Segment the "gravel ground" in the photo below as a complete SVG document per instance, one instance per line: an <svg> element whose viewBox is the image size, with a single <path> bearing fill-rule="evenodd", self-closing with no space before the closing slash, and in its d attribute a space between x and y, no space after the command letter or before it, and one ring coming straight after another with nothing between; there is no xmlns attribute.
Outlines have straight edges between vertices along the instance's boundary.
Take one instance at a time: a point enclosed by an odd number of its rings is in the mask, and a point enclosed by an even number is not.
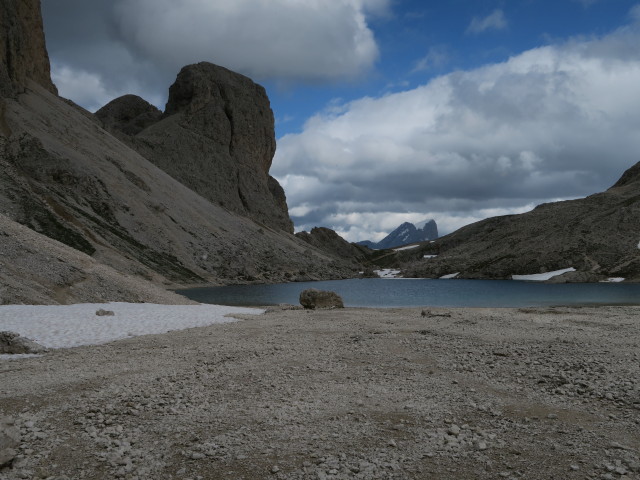
<svg viewBox="0 0 640 480"><path fill-rule="evenodd" d="M21 437L12 466L1 471L0 479L556 479L640 479L640 306L536 309L352 309L326 311L274 310L240 322L135 338L99 346L54 350L44 356L0 362L0 416L20 431Z"/></svg>

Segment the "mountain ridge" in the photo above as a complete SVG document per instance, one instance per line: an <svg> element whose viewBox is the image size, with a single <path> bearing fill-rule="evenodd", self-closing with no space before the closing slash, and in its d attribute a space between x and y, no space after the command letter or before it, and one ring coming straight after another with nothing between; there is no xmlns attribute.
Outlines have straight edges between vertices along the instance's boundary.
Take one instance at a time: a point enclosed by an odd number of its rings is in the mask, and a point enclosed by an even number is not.
<svg viewBox="0 0 640 480"><path fill-rule="evenodd" d="M379 242L365 241L356 242L357 245L365 246L372 249L385 249L399 247L409 244L414 243L433 240L438 238L438 230L435 220L432 219L419 222L417 226L409 222L404 222Z"/></svg>

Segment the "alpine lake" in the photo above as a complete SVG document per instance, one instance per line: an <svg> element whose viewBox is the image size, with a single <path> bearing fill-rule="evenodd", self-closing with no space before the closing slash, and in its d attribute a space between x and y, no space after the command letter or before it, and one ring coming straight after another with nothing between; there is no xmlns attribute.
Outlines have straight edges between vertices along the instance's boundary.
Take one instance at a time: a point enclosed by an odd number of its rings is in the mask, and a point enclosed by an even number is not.
<svg viewBox="0 0 640 480"><path fill-rule="evenodd" d="M342 297L346 307L369 307L382 308L405 307L528 307L606 305L640 305L640 283L587 283L553 284L508 280L421 279L400 279L368 278L328 281L191 288L178 290L177 293L202 303L241 306L265 306L283 304L299 305L299 296L302 291L309 288L334 291Z"/></svg>

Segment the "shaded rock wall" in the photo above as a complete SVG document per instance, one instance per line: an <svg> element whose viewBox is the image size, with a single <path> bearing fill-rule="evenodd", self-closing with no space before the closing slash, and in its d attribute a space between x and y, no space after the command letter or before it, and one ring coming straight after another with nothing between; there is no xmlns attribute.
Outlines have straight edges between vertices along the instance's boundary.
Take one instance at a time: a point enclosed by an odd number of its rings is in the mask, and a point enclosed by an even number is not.
<svg viewBox="0 0 640 480"><path fill-rule="evenodd" d="M23 90L29 78L53 93L57 91L50 78L50 64L45 44L39 0L0 0L0 97L11 97Z"/></svg>
<svg viewBox="0 0 640 480"><path fill-rule="evenodd" d="M210 63L201 63L184 67L171 87L164 115L160 116L155 108L137 97L125 96L111 102L96 113L108 129L126 134L130 138L124 140L142 155L173 177L213 203L235 213L247 216L269 227L293 233L293 226L289 217L284 192L276 180L268 174L276 147L273 114L264 88L244 76Z"/></svg>

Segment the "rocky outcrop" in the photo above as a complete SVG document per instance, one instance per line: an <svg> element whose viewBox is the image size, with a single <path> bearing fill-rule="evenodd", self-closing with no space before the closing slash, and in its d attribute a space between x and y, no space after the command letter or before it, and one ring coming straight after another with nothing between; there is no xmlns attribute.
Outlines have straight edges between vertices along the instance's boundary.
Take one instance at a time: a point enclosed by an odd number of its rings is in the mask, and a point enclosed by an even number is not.
<svg viewBox="0 0 640 480"><path fill-rule="evenodd" d="M438 229L435 220L430 220L417 225L407 222L403 223L392 232L379 242L365 241L358 242L358 244L373 249L386 249L398 247L409 244L433 240L438 239Z"/></svg>
<svg viewBox="0 0 640 480"><path fill-rule="evenodd" d="M514 274L535 274L572 267L578 271L555 281L591 281L598 278L617 277L640 281L640 164L636 164L624 173L619 181L607 191L582 199L544 204L524 214L490 218L462 228L424 247L402 253L405 276L436 277L460 271L459 278L510 278Z"/></svg>
<svg viewBox="0 0 640 480"><path fill-rule="evenodd" d="M351 259L357 262L366 262L371 252L365 247L347 242L334 231L324 227L315 227L309 232L303 231L295 234L298 238L315 247L330 254L339 258Z"/></svg>
<svg viewBox="0 0 640 480"><path fill-rule="evenodd" d="M5 216L0 216L0 267L0 302L5 303L60 303L114 301L153 301L157 303L178 303L177 297L157 287L344 278L353 276L355 267L288 234L290 227L283 190L267 175L274 149L273 118L263 89L245 78L209 64L184 68L170 99L168 113L161 116L145 102L131 96L103 111L102 121L72 103L55 96L48 76L48 61L43 47L32 52L31 69L20 76L12 66L10 80L22 88L20 96L12 89L0 100L0 210ZM5 46L35 44L31 39L43 38L38 9L24 11L38 2L2 0L3 25L31 25L36 32L21 27L5 38ZM185 173L181 183L138 153L145 152L156 161L166 154L167 163L184 161L173 174ZM191 189L210 189L207 199ZM16 65L14 59L6 59L5 64ZM111 135L103 126L119 135Z"/></svg>
<svg viewBox="0 0 640 480"><path fill-rule="evenodd" d="M330 291L324 291L313 288L302 291L299 297L300 304L306 309L325 309L344 308L343 300L337 293Z"/></svg>
<svg viewBox="0 0 640 480"><path fill-rule="evenodd" d="M162 116L162 112L156 107L152 105L140 97L135 95L126 95L114 100L100 109L95 113L108 131L115 132L121 132L128 136L136 135L146 128L160 120Z"/></svg>
<svg viewBox="0 0 640 480"><path fill-rule="evenodd" d="M0 354L38 354L47 352L47 349L41 345L27 338L23 337L16 333L7 331L0 331Z"/></svg>
<svg viewBox="0 0 640 480"><path fill-rule="evenodd" d="M276 146L273 115L265 89L248 78L219 66L207 62L183 67L170 89L168 102L163 116L141 98L129 96L118 98L95 113L109 128L117 130L129 136L128 143L142 155L173 177L211 202L235 213L241 214L269 227L293 233L293 226L289 216L283 189L269 173Z"/></svg>
<svg viewBox="0 0 640 480"><path fill-rule="evenodd" d="M40 0L0 0L0 97L12 97L17 93L23 92L30 79L53 93L57 91L50 78L50 64L45 45L44 35L40 10Z"/></svg>

